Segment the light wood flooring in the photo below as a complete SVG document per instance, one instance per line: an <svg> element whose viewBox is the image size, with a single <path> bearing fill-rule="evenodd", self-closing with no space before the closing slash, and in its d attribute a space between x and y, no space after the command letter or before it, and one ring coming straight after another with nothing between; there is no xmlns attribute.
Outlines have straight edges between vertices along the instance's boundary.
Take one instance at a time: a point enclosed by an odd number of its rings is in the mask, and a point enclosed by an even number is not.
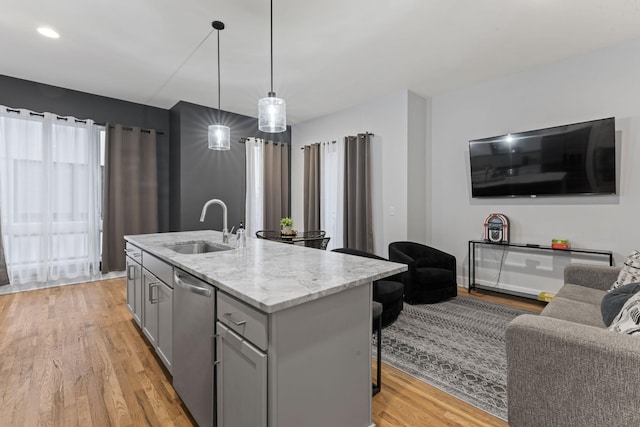
<svg viewBox="0 0 640 427"><path fill-rule="evenodd" d="M63 426L190 426L194 424L171 385L170 377L132 320L125 304L125 283L123 278L31 291L0 296L0 426L36 426L40 425ZM388 366L383 365L383 389L373 400L373 421L379 426L502 426L506 423ZM534 310L542 306L533 301L474 291L474 297Z"/></svg>

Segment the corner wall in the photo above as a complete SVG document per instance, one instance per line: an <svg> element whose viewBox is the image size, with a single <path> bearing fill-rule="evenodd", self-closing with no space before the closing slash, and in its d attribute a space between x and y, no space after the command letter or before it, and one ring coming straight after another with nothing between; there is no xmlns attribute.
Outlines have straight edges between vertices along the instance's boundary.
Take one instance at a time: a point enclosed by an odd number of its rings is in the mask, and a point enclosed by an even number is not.
<svg viewBox="0 0 640 427"><path fill-rule="evenodd" d="M428 101L409 91L408 96L408 113L407 122L408 135L407 144L408 148L407 163L407 235L413 241L426 244L428 240L427 224L428 220L427 199L428 193L427 189L431 182L430 178L430 170L426 167L428 146L427 141L427 111Z"/></svg>
<svg viewBox="0 0 640 427"><path fill-rule="evenodd" d="M243 137L256 137L290 144L291 132L290 126L284 133L268 134L258 131L257 118L224 111L220 112L219 122L230 127L231 148L227 151L208 150L208 125L218 121L217 110L184 101L180 101L170 109L172 130L171 137L171 231L184 231L205 229L222 230L223 226L222 211L218 205L210 207L203 223L199 221L203 205L209 200L215 198L221 199L227 207L228 227L238 227L240 222L245 222L246 157L245 144L240 142Z"/></svg>
<svg viewBox="0 0 640 427"><path fill-rule="evenodd" d="M511 242L549 245L552 238L568 238L573 247L612 250L618 265L632 250L640 248L639 233L635 230L640 206L640 121L640 39L589 54L434 97L432 101L432 132L433 156L430 167L436 180L429 186L432 194L430 232L435 246L456 256L458 263L458 285L467 284L467 240L482 238L483 222L488 213L499 212L505 214L511 222ZM468 140L615 116L617 133L620 138L617 149L619 158L618 183L618 196L549 197L504 199L472 199L470 195ZM554 256L534 251L509 251L502 262L503 251L497 248L484 251L480 267L488 284L498 282L505 287L513 286L521 290L539 289L556 292L562 282L562 269L570 261L597 261L558 253Z"/></svg>
<svg viewBox="0 0 640 427"><path fill-rule="evenodd" d="M389 242L408 239L408 230L418 233L422 239L425 229L425 219L421 218L422 224L417 224L418 213L413 216L409 226L409 209L413 209L417 212L427 212L422 195L426 193L425 179L413 180L411 190L421 193L417 198L409 198L408 176L416 177L409 172L409 152L421 157L424 153L423 147L426 131L423 127L425 110L425 100L403 89L382 97L326 116L310 120L293 126L291 184L292 215L295 222L301 224L303 217L303 153L301 149L305 144L337 140L346 136L368 131L375 134L373 138L372 162L374 239L375 253L387 257ZM419 170L424 167L424 158L419 163ZM416 175L423 173L418 170Z"/></svg>

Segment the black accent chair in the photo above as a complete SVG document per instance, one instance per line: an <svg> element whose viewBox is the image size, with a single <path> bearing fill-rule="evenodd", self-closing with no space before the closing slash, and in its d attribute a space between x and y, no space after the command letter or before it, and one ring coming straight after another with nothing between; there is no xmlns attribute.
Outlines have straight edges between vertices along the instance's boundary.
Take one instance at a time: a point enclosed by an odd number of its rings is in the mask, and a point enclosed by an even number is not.
<svg viewBox="0 0 640 427"><path fill-rule="evenodd" d="M402 283L402 274L397 274L392 276L379 280L373 282L373 301L381 303L383 307L382 318L382 326L385 327L394 322L403 308L403 299L404 287ZM371 258L385 261L389 261L382 257L364 251L347 248L332 249L335 252Z"/></svg>
<svg viewBox="0 0 640 427"><path fill-rule="evenodd" d="M434 248L415 242L402 241L389 243L389 257L390 261L408 264L408 271L403 273L404 293L404 301L411 304L433 303L457 296L456 267L456 260L454 256Z"/></svg>

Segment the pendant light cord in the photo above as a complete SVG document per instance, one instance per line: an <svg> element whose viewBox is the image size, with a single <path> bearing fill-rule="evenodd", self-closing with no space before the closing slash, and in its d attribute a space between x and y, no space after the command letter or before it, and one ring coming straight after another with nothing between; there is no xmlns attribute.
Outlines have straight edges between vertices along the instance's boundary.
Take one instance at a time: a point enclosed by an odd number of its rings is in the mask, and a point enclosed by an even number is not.
<svg viewBox="0 0 640 427"><path fill-rule="evenodd" d="M221 101L220 103L221 95L221 88L220 61L220 32L221 31L217 30L217 57L218 79L218 124L220 124L220 118L221 114L220 109Z"/></svg>
<svg viewBox="0 0 640 427"><path fill-rule="evenodd" d="M210 37L214 30L212 28L208 33L197 45L175 70L158 88L146 101L147 104L154 100L157 95L161 92L172 79L192 57L206 41Z"/></svg>
<svg viewBox="0 0 640 427"><path fill-rule="evenodd" d="M273 93L273 39L273 0L270 0L270 35L271 63L271 93Z"/></svg>

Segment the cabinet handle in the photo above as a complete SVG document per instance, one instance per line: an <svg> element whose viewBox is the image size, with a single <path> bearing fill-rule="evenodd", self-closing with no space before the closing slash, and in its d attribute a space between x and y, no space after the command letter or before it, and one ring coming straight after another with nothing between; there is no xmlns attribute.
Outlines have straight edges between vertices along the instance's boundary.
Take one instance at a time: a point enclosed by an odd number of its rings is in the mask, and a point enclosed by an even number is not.
<svg viewBox="0 0 640 427"><path fill-rule="evenodd" d="M211 365L214 366L218 365L222 362L218 360L216 360L216 349L217 339L221 336L218 334L213 334L211 338Z"/></svg>
<svg viewBox="0 0 640 427"><path fill-rule="evenodd" d="M134 250L128 249L124 249L125 254L131 256L135 257L139 257L141 256L141 252Z"/></svg>
<svg viewBox="0 0 640 427"><path fill-rule="evenodd" d="M245 320L237 321L232 318L233 313L229 312L230 313L225 313L222 315L237 326L241 326L246 324L246 322Z"/></svg>
<svg viewBox="0 0 640 427"><path fill-rule="evenodd" d="M133 275L131 274L132 270L136 267L133 265L128 265L127 268L127 279L130 280L134 280L135 278L135 270Z"/></svg>
<svg viewBox="0 0 640 427"><path fill-rule="evenodd" d="M178 273L174 273L174 283L178 285L191 292L207 297L212 297L212 289L196 286L186 282Z"/></svg>
<svg viewBox="0 0 640 427"><path fill-rule="evenodd" d="M157 282L154 282L149 284L149 302L152 304L154 304L158 302L158 299L153 300L153 289L155 288L157 289L159 285Z"/></svg>

